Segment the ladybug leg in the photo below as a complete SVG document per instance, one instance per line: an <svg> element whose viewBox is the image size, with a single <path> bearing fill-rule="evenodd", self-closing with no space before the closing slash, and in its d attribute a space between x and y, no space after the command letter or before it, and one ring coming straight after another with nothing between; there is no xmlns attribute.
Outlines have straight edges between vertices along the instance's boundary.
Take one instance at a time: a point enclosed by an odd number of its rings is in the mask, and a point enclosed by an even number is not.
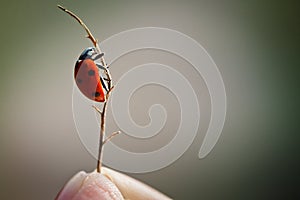
<svg viewBox="0 0 300 200"><path fill-rule="evenodd" d="M99 67L97 68L105 69L101 64L97 63L95 64ZM109 69L110 65L106 63L106 69ZM101 66L98 66L99 65Z"/></svg>
<svg viewBox="0 0 300 200"><path fill-rule="evenodd" d="M103 87L106 91L107 93L108 91L108 89L105 81L103 77L100 76L101 83Z"/></svg>
<svg viewBox="0 0 300 200"><path fill-rule="evenodd" d="M100 53L102 54L97 54L93 59L94 61L99 59L104 56L104 53Z"/></svg>
<svg viewBox="0 0 300 200"><path fill-rule="evenodd" d="M106 68L101 65L100 63L96 62L95 61L99 59L104 56L104 53L100 53L102 54L98 54L93 58L92 59L95 63L98 67L99 68L105 70L109 68L109 67L106 63Z"/></svg>
<svg viewBox="0 0 300 200"><path fill-rule="evenodd" d="M95 62L95 63L97 66L97 67L101 69L105 70L107 69L100 64Z"/></svg>
<svg viewBox="0 0 300 200"><path fill-rule="evenodd" d="M109 85L111 82L112 81L107 78L101 77L103 80L104 81ZM105 89L107 93L109 91L108 86L105 85Z"/></svg>
<svg viewBox="0 0 300 200"><path fill-rule="evenodd" d="M100 75L100 80L103 87L106 91L107 92L109 91L108 87L110 87L107 85L110 85L110 80L101 76ZM100 64L95 62L96 65L99 69L99 75L100 73L100 69L108 71L108 69L104 67Z"/></svg>

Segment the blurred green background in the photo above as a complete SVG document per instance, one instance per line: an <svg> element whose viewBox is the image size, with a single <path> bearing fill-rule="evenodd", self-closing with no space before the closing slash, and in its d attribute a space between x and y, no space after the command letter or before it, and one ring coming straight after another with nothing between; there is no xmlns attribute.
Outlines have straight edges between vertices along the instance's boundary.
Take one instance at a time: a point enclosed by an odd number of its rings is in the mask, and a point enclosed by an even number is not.
<svg viewBox="0 0 300 200"><path fill-rule="evenodd" d="M217 144L208 157L199 160L197 156L203 137L197 137L191 147L181 158L171 165L161 170L145 174L130 174L134 177L154 186L175 199L295 199L300 197L299 150L299 81L299 3L295 1L285 1L281 3L273 1L49 1L30 0L26 1L2 1L0 17L1 23L1 52L0 79L1 83L0 126L1 162L0 199L53 199L59 190L70 177L80 170L92 171L96 163L78 139L73 119L71 101L73 84L72 75L74 62L83 49L91 45L89 41L83 38L85 34L79 25L68 16L56 8L56 4L62 4L83 18L100 41L116 33L133 28L149 26L164 27L180 31L195 39L205 48L215 61L224 79L228 101L228 112L223 132Z"/></svg>

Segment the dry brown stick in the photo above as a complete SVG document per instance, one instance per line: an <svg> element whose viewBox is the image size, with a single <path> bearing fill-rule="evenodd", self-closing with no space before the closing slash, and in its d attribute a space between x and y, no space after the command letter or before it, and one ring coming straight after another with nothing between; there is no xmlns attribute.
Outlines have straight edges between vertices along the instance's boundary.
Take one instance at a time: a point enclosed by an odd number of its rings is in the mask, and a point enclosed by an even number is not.
<svg viewBox="0 0 300 200"><path fill-rule="evenodd" d="M109 96L113 88L111 84L111 76L109 70L107 69L107 65L103 56L101 58L101 62L105 69L106 79L107 77L108 88L109 90L106 95L106 100L103 105L102 112L98 107L94 106L95 110L100 114L100 127L99 146L97 164L97 172L101 173L102 159L102 153L104 142L106 115L107 104ZM101 51L97 41L83 21L76 15L74 13L59 5L57 5L61 10L67 13L72 17L79 22L80 25L84 28L88 35L86 37L90 39L100 55Z"/></svg>
<svg viewBox="0 0 300 200"><path fill-rule="evenodd" d="M97 167L97 172L100 173L101 173L102 161L102 155L103 151L102 153L103 147L103 140L105 133L105 122L106 114L107 102L108 101L104 102L103 109L100 116L101 116L100 123L100 128L101 126L100 132L99 143L98 150Z"/></svg>
<svg viewBox="0 0 300 200"><path fill-rule="evenodd" d="M105 127L106 112L107 108L107 100L106 100L103 105L102 112L94 106L94 107L100 114L100 129L99 146L98 152L97 167L97 172L101 173L102 159L102 152L104 143ZM108 99L110 95L110 94L114 87L113 87L107 92L106 97L106 99Z"/></svg>

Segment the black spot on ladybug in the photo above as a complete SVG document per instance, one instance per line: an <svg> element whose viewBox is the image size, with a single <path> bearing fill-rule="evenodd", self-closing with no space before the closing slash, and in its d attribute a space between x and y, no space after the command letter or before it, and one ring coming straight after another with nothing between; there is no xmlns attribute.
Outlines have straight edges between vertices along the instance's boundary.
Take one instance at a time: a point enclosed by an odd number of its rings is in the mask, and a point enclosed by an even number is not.
<svg viewBox="0 0 300 200"><path fill-rule="evenodd" d="M82 83L82 79L77 79L77 83Z"/></svg>
<svg viewBox="0 0 300 200"><path fill-rule="evenodd" d="M88 73L89 76L94 76L95 75L95 71L93 70L89 70Z"/></svg>
<svg viewBox="0 0 300 200"><path fill-rule="evenodd" d="M95 92L91 94L94 96L97 97L101 96L100 95L100 93L99 92Z"/></svg>

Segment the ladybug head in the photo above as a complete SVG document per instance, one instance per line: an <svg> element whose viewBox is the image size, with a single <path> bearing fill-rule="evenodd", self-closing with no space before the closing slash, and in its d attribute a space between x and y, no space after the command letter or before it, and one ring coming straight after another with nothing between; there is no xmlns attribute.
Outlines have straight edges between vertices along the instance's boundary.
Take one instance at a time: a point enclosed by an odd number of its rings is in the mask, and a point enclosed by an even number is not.
<svg viewBox="0 0 300 200"><path fill-rule="evenodd" d="M91 57L98 54L95 48L96 47L89 47L85 49L81 54L79 58L79 60L83 60L91 58L93 58Z"/></svg>

